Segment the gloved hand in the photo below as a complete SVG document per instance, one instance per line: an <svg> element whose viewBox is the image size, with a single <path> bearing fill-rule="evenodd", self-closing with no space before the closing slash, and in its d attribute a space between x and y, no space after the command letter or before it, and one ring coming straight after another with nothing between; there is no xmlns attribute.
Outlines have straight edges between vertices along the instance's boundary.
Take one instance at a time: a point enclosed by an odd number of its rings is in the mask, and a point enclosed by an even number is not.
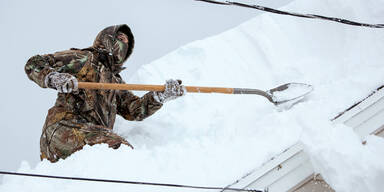
<svg viewBox="0 0 384 192"><path fill-rule="evenodd" d="M76 78L70 74L66 73L50 72L45 78L45 85L50 88L55 89L59 92L62 93L70 93L78 90L78 82Z"/></svg>
<svg viewBox="0 0 384 192"><path fill-rule="evenodd" d="M167 80L165 84L165 90L162 92L154 92L154 99L159 102L162 103L172 100L184 95L186 92L185 87L181 85L182 81L181 80L177 80L169 79L171 80Z"/></svg>

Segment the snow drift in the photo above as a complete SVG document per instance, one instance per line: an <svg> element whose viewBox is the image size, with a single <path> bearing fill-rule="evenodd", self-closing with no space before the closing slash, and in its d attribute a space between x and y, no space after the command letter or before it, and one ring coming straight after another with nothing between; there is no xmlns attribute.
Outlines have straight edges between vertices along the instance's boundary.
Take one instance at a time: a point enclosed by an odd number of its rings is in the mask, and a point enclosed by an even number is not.
<svg viewBox="0 0 384 192"><path fill-rule="evenodd" d="M44 161L32 168L24 161L18 172L24 172L68 176L174 183L209 186L225 186L300 140L304 142L316 168L336 191L379 191L384 187L381 181L384 175L384 141L380 138L370 135L367 146L361 146L359 137L348 127L333 124L329 121L340 112L366 96L373 90L383 84L384 36L383 29L362 28L315 20L311 20L268 14L263 14L237 27L215 36L188 44L149 64L141 67L128 83L162 84L168 78L179 78L187 85L241 87L267 89L289 82L301 82L311 84L316 88L312 94L289 110L279 110L264 98L250 95L189 94L184 97L166 104L159 112L142 122L130 122L118 119L114 130L124 136L135 146L135 151L123 146L117 150L109 149L106 145L88 146L63 161L54 164ZM297 0L282 9L292 11L320 14L373 23L383 22L384 10L384 2L377 0L317 0L313 1ZM196 191L191 189L180 189L41 179L10 176L5 176L0 191L79 191L83 190L102 191Z"/></svg>

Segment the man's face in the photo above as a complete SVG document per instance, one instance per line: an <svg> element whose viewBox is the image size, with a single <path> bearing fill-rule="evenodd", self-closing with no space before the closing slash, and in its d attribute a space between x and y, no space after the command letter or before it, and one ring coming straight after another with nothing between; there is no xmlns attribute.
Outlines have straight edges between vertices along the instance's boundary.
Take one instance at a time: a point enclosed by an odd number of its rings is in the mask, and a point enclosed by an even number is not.
<svg viewBox="0 0 384 192"><path fill-rule="evenodd" d="M120 66L122 65L126 57L127 53L129 40L127 35L121 32L118 32L116 37L116 41L113 47L113 54L115 58L116 64Z"/></svg>
<svg viewBox="0 0 384 192"><path fill-rule="evenodd" d="M128 38L126 34L121 32L118 32L117 39L125 43L128 43Z"/></svg>

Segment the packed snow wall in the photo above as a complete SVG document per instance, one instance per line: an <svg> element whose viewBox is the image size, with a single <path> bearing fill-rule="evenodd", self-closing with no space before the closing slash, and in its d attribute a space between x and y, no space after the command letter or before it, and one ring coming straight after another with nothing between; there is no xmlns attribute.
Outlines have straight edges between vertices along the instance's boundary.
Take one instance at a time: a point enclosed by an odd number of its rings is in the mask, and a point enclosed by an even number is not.
<svg viewBox="0 0 384 192"><path fill-rule="evenodd" d="M119 118L115 126L115 131L125 137L136 147L133 151L124 146L117 150L108 149L106 145L88 146L63 161L53 164L45 161L32 168L25 161L18 171L24 172L69 176L145 181L210 186L226 186L301 139L316 162L318 170L336 191L360 191L369 187L370 192L384 187L377 178L383 178L384 174L383 158L384 141L373 136L367 139L373 144L361 147L359 138L352 130L342 125L334 125L329 121L340 112L366 96L373 90L383 84L384 36L383 29L362 28L329 22L266 14L263 14L235 28L218 35L188 44L140 68L133 77L125 77L128 83L162 84L167 79L172 78L181 79L185 85L237 87L267 89L289 82L299 82L311 84L315 87L315 91L303 101L288 110L279 109L262 97L250 95L188 94L181 98L165 104L162 109L151 117L141 122L129 122ZM292 11L332 16L372 23L383 23L384 9L384 2L376 0L317 0L313 1L297 0L282 9ZM78 191L82 190L103 191L196 191L191 189L177 189L113 184L91 183L5 176L0 191ZM362 154L366 158L358 158Z"/></svg>

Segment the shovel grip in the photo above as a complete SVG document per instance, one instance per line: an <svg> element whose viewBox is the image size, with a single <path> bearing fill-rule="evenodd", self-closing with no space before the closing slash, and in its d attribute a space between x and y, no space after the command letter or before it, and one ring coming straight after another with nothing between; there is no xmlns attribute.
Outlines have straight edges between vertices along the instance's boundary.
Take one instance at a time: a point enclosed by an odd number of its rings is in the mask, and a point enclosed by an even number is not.
<svg viewBox="0 0 384 192"><path fill-rule="evenodd" d="M83 89L105 89L122 90L143 91L164 91L166 86L162 85L154 85L132 84L127 84L105 83L83 82L78 82L78 88ZM187 92L200 93L216 93L233 94L234 92L234 88L212 87L187 86L185 86Z"/></svg>

